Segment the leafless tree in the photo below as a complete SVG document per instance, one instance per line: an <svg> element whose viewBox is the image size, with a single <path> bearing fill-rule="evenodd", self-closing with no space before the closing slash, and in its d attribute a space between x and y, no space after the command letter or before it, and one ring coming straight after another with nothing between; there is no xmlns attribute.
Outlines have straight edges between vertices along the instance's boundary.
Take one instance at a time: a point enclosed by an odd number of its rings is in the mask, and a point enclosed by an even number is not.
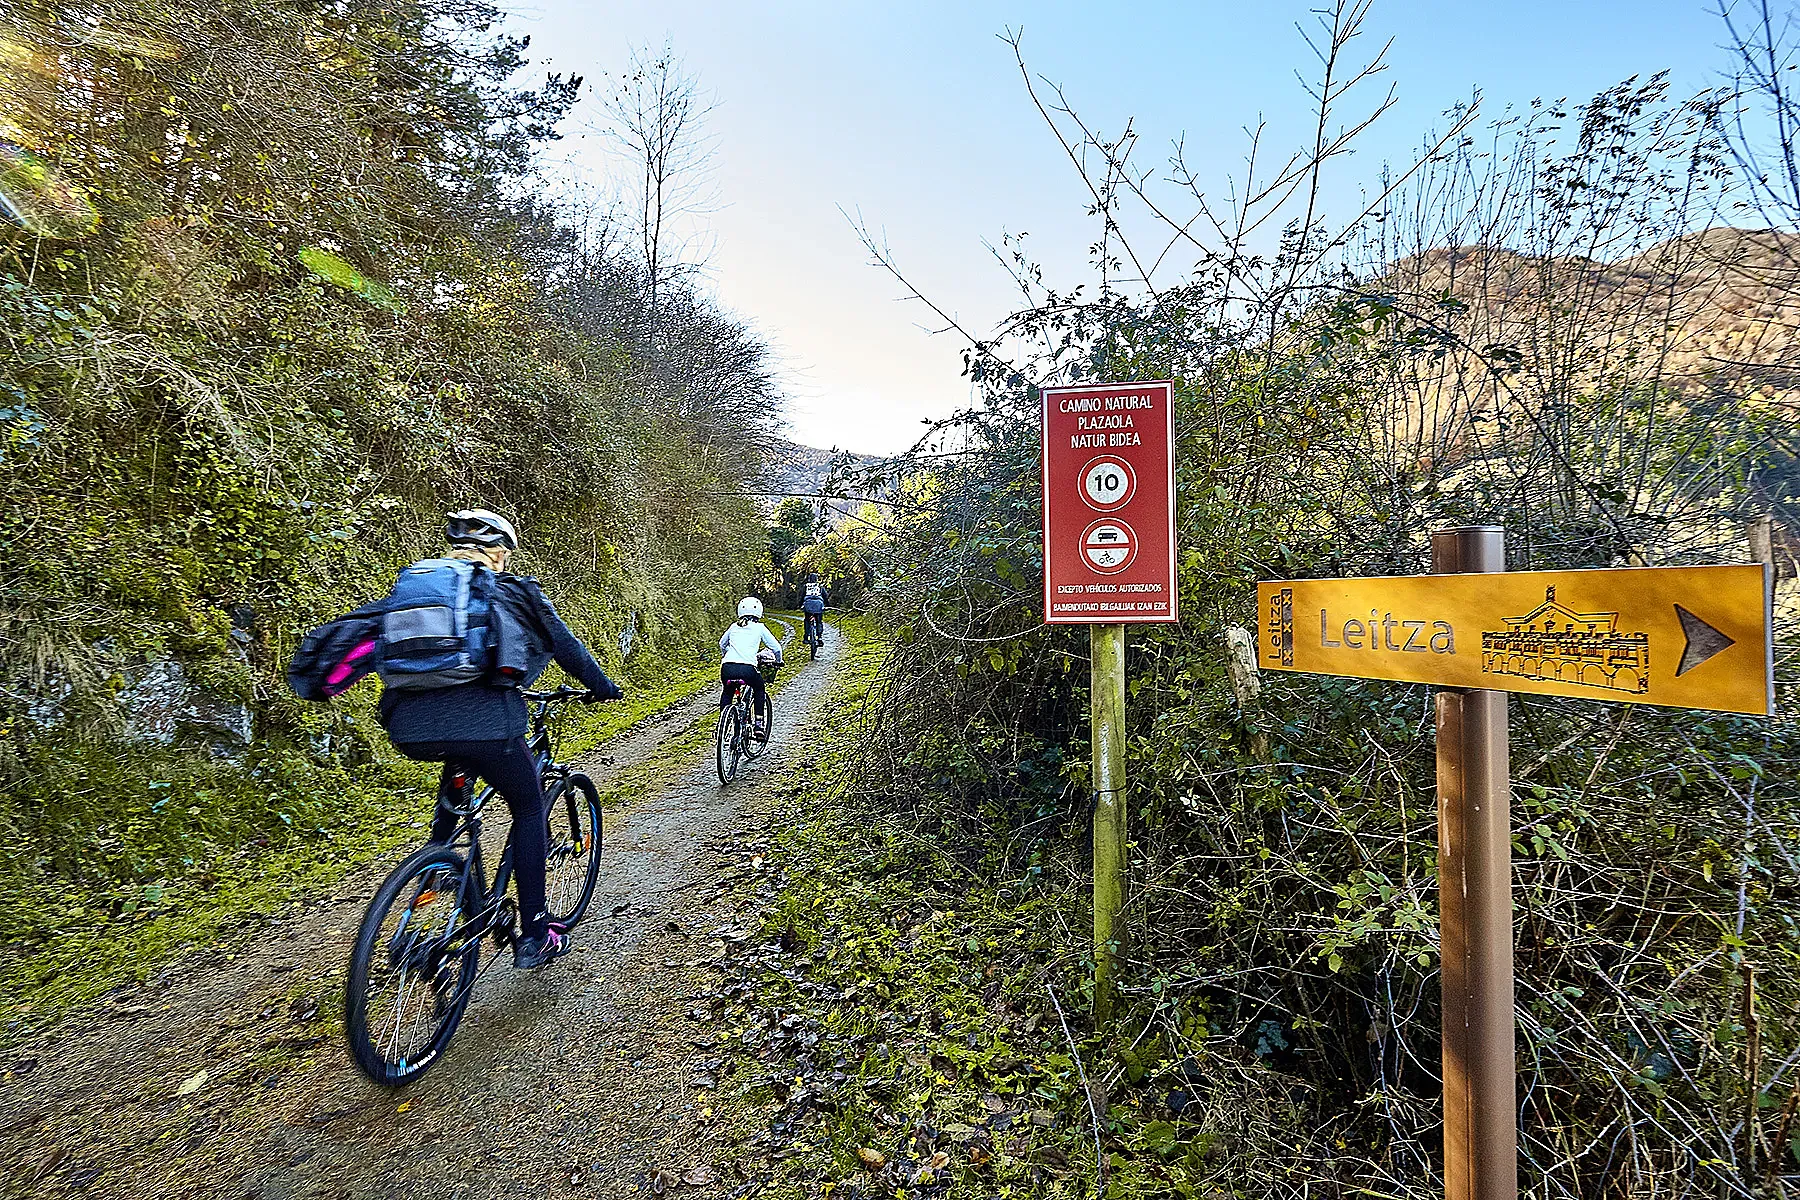
<svg viewBox="0 0 1800 1200"><path fill-rule="evenodd" d="M1776 217L1789 227L1800 220L1800 97L1790 76L1800 44L1795 11L1778 14L1767 0L1739 3L1734 0L1720 0L1717 11L1726 27L1734 61L1729 92L1736 102L1720 112L1729 148L1751 190L1751 202L1767 217Z"/></svg>
<svg viewBox="0 0 1800 1200"><path fill-rule="evenodd" d="M631 200L650 302L649 346L655 358L658 307L671 279L696 263L682 261L693 245L677 233L682 220L709 212L714 201L709 180L713 145L705 134L705 119L716 105L701 93L697 79L688 72L667 41L656 53L634 49L629 68L616 79L604 100L610 123L607 132L637 172Z"/></svg>

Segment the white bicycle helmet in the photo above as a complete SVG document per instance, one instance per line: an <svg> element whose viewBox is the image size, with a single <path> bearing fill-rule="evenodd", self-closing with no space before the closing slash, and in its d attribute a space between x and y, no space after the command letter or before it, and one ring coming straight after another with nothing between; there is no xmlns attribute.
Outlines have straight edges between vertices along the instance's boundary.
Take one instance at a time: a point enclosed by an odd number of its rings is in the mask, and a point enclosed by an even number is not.
<svg viewBox="0 0 1800 1200"><path fill-rule="evenodd" d="M737 607L737 614L739 618L748 617L759 621L763 615L763 604L757 597L751 596L740 600Z"/></svg>
<svg viewBox="0 0 1800 1200"><path fill-rule="evenodd" d="M500 547L513 552L519 550L519 540L516 529L510 521L493 511L484 509L466 509L447 514L446 539L450 545L468 545L488 547Z"/></svg>

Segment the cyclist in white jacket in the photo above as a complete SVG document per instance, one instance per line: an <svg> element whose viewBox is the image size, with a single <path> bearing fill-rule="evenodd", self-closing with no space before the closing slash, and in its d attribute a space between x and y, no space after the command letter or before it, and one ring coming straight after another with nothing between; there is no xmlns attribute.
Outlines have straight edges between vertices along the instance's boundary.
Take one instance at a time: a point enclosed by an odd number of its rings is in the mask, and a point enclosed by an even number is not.
<svg viewBox="0 0 1800 1200"><path fill-rule="evenodd" d="M720 640L722 693L720 703L721 711L727 706L733 682L741 680L750 684L754 694L754 709L758 736L766 736L768 703L765 682L759 667L759 658L764 647L772 651L772 660L778 664L782 662L781 645L762 622L763 606L757 597L745 597L737 606L738 619L726 629Z"/></svg>

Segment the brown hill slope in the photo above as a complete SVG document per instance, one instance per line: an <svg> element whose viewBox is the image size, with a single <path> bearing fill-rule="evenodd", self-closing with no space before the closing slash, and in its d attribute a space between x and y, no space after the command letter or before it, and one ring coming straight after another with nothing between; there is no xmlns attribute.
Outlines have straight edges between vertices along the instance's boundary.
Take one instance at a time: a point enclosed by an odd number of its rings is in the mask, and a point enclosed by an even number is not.
<svg viewBox="0 0 1800 1200"><path fill-rule="evenodd" d="M1653 419L1658 411L1707 403L1787 411L1800 396L1800 236L1773 231L1713 228L1659 243L1610 262L1571 254L1533 255L1496 247L1458 247L1412 256L1381 273L1375 290L1390 292L1404 315L1401 328L1425 327L1427 352L1407 357L1391 391L1388 424L1395 439L1413 442L1422 460L1481 452L1487 422L1501 438L1523 418L1532 423L1590 419ZM1640 398L1632 406L1617 403L1622 394Z"/></svg>

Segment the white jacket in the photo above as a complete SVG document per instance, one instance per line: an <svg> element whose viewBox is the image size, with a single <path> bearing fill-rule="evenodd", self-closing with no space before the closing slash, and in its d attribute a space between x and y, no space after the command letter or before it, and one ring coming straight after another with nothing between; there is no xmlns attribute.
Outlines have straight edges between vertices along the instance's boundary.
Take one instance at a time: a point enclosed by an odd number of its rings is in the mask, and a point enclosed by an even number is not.
<svg viewBox="0 0 1800 1200"><path fill-rule="evenodd" d="M756 666L759 649L765 644L772 649L778 661L782 656L780 643L761 622L753 621L745 624L735 622L723 633L719 644L723 655L722 662Z"/></svg>

